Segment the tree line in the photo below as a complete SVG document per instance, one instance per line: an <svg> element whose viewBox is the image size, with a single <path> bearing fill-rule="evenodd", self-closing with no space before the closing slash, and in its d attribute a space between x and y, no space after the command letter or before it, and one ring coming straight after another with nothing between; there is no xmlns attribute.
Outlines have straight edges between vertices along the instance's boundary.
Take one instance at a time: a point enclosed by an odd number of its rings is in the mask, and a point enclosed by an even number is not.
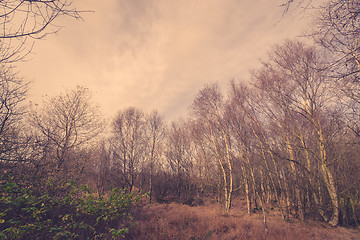
<svg viewBox="0 0 360 240"><path fill-rule="evenodd" d="M90 89L79 87L48 99L41 105L24 105L28 83L14 74L8 60L1 64L0 149L0 159L1 175L26 176L34 182L51 179L60 184L73 180L92 185L100 197L114 187L120 187L129 193L136 191L148 192L150 201L165 202L178 202L191 205L199 205L209 199L221 203L225 213L230 214L233 199L242 197L246 200L248 214L259 211L263 214L265 226L268 209L276 206L284 219L295 217L303 220L313 218L335 225L359 226L360 216L359 108L360 102L358 75L360 67L358 39L359 25L359 1L350 0L338 1L330 1L320 10L315 29L311 35L312 44L296 40L287 40L273 47L260 67L252 73L251 81L245 83L233 80L223 87L215 83L204 86L196 95L186 118L168 123L157 111L147 113L133 106L122 110L108 123L102 117L98 106L92 102Z"/></svg>

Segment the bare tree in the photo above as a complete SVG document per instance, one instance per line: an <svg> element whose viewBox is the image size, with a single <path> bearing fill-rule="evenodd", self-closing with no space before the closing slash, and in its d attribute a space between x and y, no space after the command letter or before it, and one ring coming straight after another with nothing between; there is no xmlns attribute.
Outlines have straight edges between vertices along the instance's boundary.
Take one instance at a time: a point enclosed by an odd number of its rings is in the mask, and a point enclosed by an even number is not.
<svg viewBox="0 0 360 240"><path fill-rule="evenodd" d="M21 134L21 125L20 123L25 113L25 108L24 101L28 88L28 83L24 81L11 71L13 70L0 63L0 161L3 163L11 161L23 161L23 160L20 154L20 148L24 148L24 143Z"/></svg>
<svg viewBox="0 0 360 240"><path fill-rule="evenodd" d="M51 145L55 155L53 157L55 170L61 170L70 171L69 164L73 164L75 160L72 156L74 154L74 150L80 151L80 148L86 146L102 132L105 126L105 122L101 118L98 106L92 103L90 91L86 88L78 86L74 89L58 96L52 98L44 102L44 106L38 110L35 107L29 116L29 120L34 128L39 132L38 134L42 142L49 142Z"/></svg>
<svg viewBox="0 0 360 240"><path fill-rule="evenodd" d="M91 148L92 155L91 160L92 160L91 164L87 164L86 166L87 182L91 184L96 187L97 192L99 196L103 196L110 188L114 186L111 176L111 163L110 152L109 147L110 143L107 139L103 139L100 141Z"/></svg>
<svg viewBox="0 0 360 240"><path fill-rule="evenodd" d="M360 57L359 37L360 25L360 3L356 0L327 0L320 6L314 22L315 27L311 30L310 35L315 41L318 44L325 48L328 56L328 62L326 66L327 70L332 73L332 77L335 79L341 79L341 88L352 98L359 102L360 100L359 87ZM301 6L319 1L306 0L297 0L299 1L289 0L284 3L283 5L286 10L295 3Z"/></svg>
<svg viewBox="0 0 360 240"><path fill-rule="evenodd" d="M316 42L326 49L328 56L328 71L331 71L333 79L338 83L338 87L341 91L338 95L344 105L343 108L349 110L347 114L348 125L356 134L359 132L358 121L358 115L357 110L360 104L360 86L359 82L360 64L360 48L359 43L360 21L360 2L355 0L331 0L322 8L316 22L317 26L312 35Z"/></svg>
<svg viewBox="0 0 360 240"><path fill-rule="evenodd" d="M252 89L241 83L237 84L232 80L230 91L230 103L228 107L231 114L230 119L231 131L235 140L234 148L237 153L237 157L241 164L241 169L244 179L246 197L247 201L248 212L250 215L251 207L251 196L253 196L253 201L256 209L261 208L263 215L263 219L265 231L267 231L267 220L265 200L267 192L265 191L263 172L263 160L262 155L263 148L259 147L256 128L254 122L254 117L255 117L251 101L254 100Z"/></svg>
<svg viewBox="0 0 360 240"><path fill-rule="evenodd" d="M35 39L40 39L48 34L57 32L62 27L55 25L55 20L62 16L70 17L77 19L81 19L80 12L76 8L72 6L72 1L64 0L55 0L51 1L45 0L4 0L0 2L0 54L0 63L12 63L20 60L32 50L27 45L28 38Z"/></svg>
<svg viewBox="0 0 360 240"><path fill-rule="evenodd" d="M249 123L246 117L246 111L244 111L244 106L245 100L248 96L245 90L245 86L239 86L232 80L230 91L230 99L226 106L226 115L231 131L230 131L233 138L234 144L233 143L234 155L236 156L238 165L240 165L239 171L242 175L242 181L244 186L247 203L247 211L250 216L252 209L252 197L255 193L254 186L255 183L253 182L254 176L253 172L254 172L252 164L250 162L250 151L252 145L251 140L251 131L249 128Z"/></svg>
<svg viewBox="0 0 360 240"><path fill-rule="evenodd" d="M331 69L342 77L347 77L358 73L360 69L360 50L358 38L360 27L359 23L360 19L359 15L360 11L360 3L355 0L331 0L326 3L326 5L321 9L316 22L317 26L314 31L313 35L316 41L324 47L331 53L333 58L331 64L337 66ZM352 76L353 80L356 76Z"/></svg>
<svg viewBox="0 0 360 240"><path fill-rule="evenodd" d="M284 45L278 45L272 52L269 62L264 63L264 67L255 74L256 81L255 85L261 92L261 99L258 105L264 115L271 119L268 123L272 128L286 134L268 135L274 136L271 144L269 139L264 138L267 147L272 150L268 153L273 156L276 149L284 149L289 163L288 171L296 178L296 168L294 163L298 161L294 157L294 149L301 149L306 161L299 163L306 167L310 184L313 188L325 188L332 206L332 214L328 218L332 224L337 225L339 217L339 200L334 172L331 167L336 158L332 159L329 154L329 144L338 131L331 132L329 128L330 120L329 113L333 112L336 107L334 91L334 86L323 69L324 64L315 48L306 46L300 42L287 41ZM321 190L316 190L312 196L318 206L323 206L325 199ZM275 178L285 179L285 165L280 165ZM317 183L315 187L316 180L315 176L320 176L321 183ZM283 188L290 192L285 180ZM324 212L318 208L320 214L325 218ZM276 143L283 142L276 147ZM295 145L294 140L300 145ZM281 137L276 140L276 136Z"/></svg>
<svg viewBox="0 0 360 240"><path fill-rule="evenodd" d="M209 148L209 140L206 134L206 125L200 120L196 120L189 121L188 126L192 144L193 166L193 172L192 181L196 182L198 187L198 194L200 198L202 195L216 197L220 200L222 193L220 187L218 174L217 161L214 157L214 155L211 148Z"/></svg>
<svg viewBox="0 0 360 240"><path fill-rule="evenodd" d="M177 198L178 202L185 202L188 197L186 196L190 178L191 174L192 163L191 142L189 137L188 130L184 122L177 123L173 122L168 132L167 142L166 144L165 155L170 167L171 171L176 179L177 187L176 185Z"/></svg>
<svg viewBox="0 0 360 240"><path fill-rule="evenodd" d="M231 144L229 130L224 117L224 108L223 97L219 87L216 83L212 85L207 86L199 92L198 96L196 97L192 106L192 110L195 117L204 122L208 131L203 133L208 135L215 155L218 162L222 178L225 206L225 211L228 215L230 213L232 192L233 192L233 182L232 161Z"/></svg>
<svg viewBox="0 0 360 240"><path fill-rule="evenodd" d="M302 7L306 9L313 1L314 0L286 0L280 5L283 9L283 14L285 14L289 11L291 7L295 5L294 9L295 8Z"/></svg>
<svg viewBox="0 0 360 240"><path fill-rule="evenodd" d="M112 163L115 177L120 179L120 184L128 189L128 191L132 191L141 168L145 160L146 146L146 132L145 117L143 112L133 107L131 107L119 112L112 125L111 152Z"/></svg>
<svg viewBox="0 0 360 240"><path fill-rule="evenodd" d="M163 149L162 148L163 142L165 138L165 123L160 115L157 111L153 111L146 119L147 135L147 150L146 163L149 167L149 194L150 200L152 200L153 184L153 177L155 168L161 157Z"/></svg>

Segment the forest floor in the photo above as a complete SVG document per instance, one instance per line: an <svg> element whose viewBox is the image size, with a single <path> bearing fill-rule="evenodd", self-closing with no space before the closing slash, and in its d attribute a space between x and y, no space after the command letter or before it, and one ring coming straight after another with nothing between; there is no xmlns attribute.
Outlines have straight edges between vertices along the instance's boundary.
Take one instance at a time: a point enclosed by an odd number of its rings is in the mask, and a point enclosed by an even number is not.
<svg viewBox="0 0 360 240"><path fill-rule="evenodd" d="M165 239L214 240L240 239L293 240L311 239L320 240L360 240L360 230L340 227L332 227L325 223L313 221L302 221L294 219L287 221L283 220L278 212L274 211L268 211L267 218L268 231L265 231L261 211L250 216L247 214L245 201L234 201L229 217L223 214L218 204L214 203L203 206L190 207L190 206L173 203L169 204L159 204L155 203L147 205L136 212L134 216L136 224L130 231L126 239L135 239L160 240Z"/></svg>

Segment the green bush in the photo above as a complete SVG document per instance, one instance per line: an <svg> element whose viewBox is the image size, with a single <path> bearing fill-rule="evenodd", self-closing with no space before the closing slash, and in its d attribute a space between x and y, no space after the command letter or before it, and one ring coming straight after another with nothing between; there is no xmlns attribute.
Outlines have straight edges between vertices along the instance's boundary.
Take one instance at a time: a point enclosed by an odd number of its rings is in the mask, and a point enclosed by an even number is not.
<svg viewBox="0 0 360 240"><path fill-rule="evenodd" d="M136 203L143 196L132 194L127 194L124 190L115 188L110 191L106 196L98 196L94 194L92 189L87 186L76 186L72 181L62 186L58 186L54 185L49 182L42 191L37 190L30 186L21 185L10 178L1 180L0 187L0 239L115 239L124 237L134 223L131 214L131 210Z"/></svg>

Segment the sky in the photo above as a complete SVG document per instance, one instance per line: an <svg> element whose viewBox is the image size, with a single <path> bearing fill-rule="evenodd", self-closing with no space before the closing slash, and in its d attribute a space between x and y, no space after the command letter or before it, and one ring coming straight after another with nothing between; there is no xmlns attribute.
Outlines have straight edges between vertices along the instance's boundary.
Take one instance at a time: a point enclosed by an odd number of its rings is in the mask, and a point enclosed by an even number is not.
<svg viewBox="0 0 360 240"><path fill-rule="evenodd" d="M216 82L225 88L230 80L251 82L249 70L259 67L259 59L266 59L266 55L273 45L281 43L285 39L292 39L302 34L309 25L309 17L297 9L289 12L283 17L283 8L279 7L283 0L120 0L76 0L73 4L78 10L92 10L82 14L83 22L72 19L58 19L57 24L63 26L60 32L50 35L36 43L27 61L19 64L18 68L22 76L31 81L29 100L40 103L44 98L62 93L78 85L88 87L94 94L93 98L107 118L112 118L118 111L130 106L134 106L147 112L157 109L166 119L172 120L185 116L198 91L206 84Z"/></svg>

